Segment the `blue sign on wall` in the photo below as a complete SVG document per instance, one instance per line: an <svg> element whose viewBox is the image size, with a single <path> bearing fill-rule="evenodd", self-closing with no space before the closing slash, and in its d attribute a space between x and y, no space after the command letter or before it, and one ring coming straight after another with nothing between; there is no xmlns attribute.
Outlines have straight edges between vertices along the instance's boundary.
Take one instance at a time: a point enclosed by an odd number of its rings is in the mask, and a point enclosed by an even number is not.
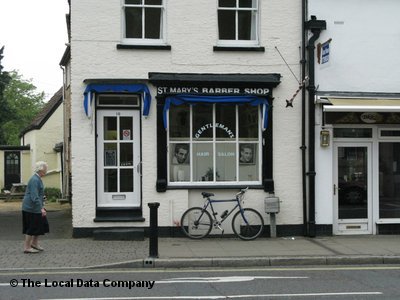
<svg viewBox="0 0 400 300"><path fill-rule="evenodd" d="M330 44L328 41L326 44L325 42L322 46L321 60L321 64L324 64L329 62L330 48Z"/></svg>

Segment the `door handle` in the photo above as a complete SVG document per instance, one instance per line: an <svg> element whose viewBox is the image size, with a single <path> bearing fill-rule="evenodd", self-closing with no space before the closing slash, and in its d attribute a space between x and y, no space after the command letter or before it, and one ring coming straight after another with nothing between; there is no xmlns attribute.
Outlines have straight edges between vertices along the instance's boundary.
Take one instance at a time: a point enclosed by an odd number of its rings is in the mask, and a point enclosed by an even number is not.
<svg viewBox="0 0 400 300"><path fill-rule="evenodd" d="M339 191L341 189L337 187L335 183L333 186L333 194L336 195L336 191Z"/></svg>
<svg viewBox="0 0 400 300"><path fill-rule="evenodd" d="M141 177L142 175L142 162L139 162L136 168L137 172Z"/></svg>

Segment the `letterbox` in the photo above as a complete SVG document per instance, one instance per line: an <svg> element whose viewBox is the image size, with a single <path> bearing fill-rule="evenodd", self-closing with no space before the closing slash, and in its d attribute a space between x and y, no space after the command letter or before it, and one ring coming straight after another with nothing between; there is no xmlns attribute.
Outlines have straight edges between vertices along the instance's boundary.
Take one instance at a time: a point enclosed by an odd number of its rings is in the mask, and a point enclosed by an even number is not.
<svg viewBox="0 0 400 300"><path fill-rule="evenodd" d="M265 212L268 213L279 213L280 209L280 202L278 197L266 197L265 200Z"/></svg>

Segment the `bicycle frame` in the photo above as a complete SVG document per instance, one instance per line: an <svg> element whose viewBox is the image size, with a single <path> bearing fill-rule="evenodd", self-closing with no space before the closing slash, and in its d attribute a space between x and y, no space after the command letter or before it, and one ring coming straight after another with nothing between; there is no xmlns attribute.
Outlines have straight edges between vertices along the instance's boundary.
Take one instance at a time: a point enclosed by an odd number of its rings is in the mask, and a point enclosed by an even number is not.
<svg viewBox="0 0 400 300"><path fill-rule="evenodd" d="M238 208L238 206L241 213L241 215L247 225L248 223L248 222L245 217L243 211L243 209L240 203L240 196L238 196L234 199L221 199L219 200L211 199L208 197L203 207L203 210L207 210L208 207L210 207L212 212L212 216L213 216L215 222L219 222L218 221L216 217L217 213L215 211L213 207L213 203L235 202L236 202L236 205L226 214L224 218L221 218L220 224L221 222L221 224Z"/></svg>

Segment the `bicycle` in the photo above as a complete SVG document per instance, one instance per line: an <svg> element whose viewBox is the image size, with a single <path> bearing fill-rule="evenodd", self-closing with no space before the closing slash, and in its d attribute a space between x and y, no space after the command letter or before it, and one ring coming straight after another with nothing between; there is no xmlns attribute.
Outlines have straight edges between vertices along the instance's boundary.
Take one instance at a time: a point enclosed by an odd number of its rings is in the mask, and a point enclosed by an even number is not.
<svg viewBox="0 0 400 300"><path fill-rule="evenodd" d="M200 239L206 237L211 231L213 227L221 230L223 235L224 231L221 227L221 224L238 208L239 210L234 215L232 219L232 229L236 236L243 240L252 240L257 238L263 233L264 227L264 223L263 218L259 212L251 208L243 208L242 206L244 195L248 189L247 187L236 194L234 199L219 200L211 199L214 193L202 192L202 196L206 199L203 207L193 207L186 210L182 216L180 225L183 232L187 237L194 239ZM220 216L220 221L217 218L218 213L214 211L213 203L221 203L223 202L236 202L236 205L230 210L225 210ZM210 207L213 218L213 220L207 208Z"/></svg>

